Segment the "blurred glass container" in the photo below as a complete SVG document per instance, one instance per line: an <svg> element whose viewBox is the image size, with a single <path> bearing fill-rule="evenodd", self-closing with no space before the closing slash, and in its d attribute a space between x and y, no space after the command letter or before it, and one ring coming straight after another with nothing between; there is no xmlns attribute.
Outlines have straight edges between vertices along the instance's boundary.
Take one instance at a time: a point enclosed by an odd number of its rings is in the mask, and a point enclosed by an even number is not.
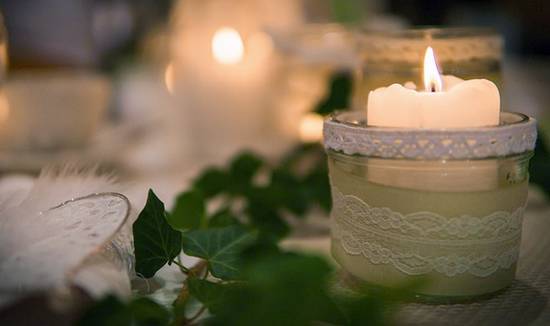
<svg viewBox="0 0 550 326"><path fill-rule="evenodd" d="M85 147L98 128L108 106L111 90L110 81L104 76L94 72L77 70L30 70L11 74L0 94L0 150L14 152L53 152L71 149L77 149Z"/></svg>
<svg viewBox="0 0 550 326"><path fill-rule="evenodd" d="M0 83L3 83L5 81L7 68L8 64L8 46L7 35L4 23L4 19L1 10L0 13Z"/></svg>
<svg viewBox="0 0 550 326"><path fill-rule="evenodd" d="M402 84L411 81L417 85L422 85L422 62L425 51L429 45L433 48L440 66L440 71L447 75L454 75L463 79L485 78L491 80L500 88L502 87L501 66L503 42L503 37L492 29L464 27L466 28L429 28L409 29L387 32L375 32L363 31L358 36L358 50L361 62L361 72L358 76L356 91L354 98L354 108L365 109L369 92L377 88L386 86L396 83Z"/></svg>
<svg viewBox="0 0 550 326"><path fill-rule="evenodd" d="M287 141L295 143L298 139L305 142L316 140L320 140L322 131L322 119L311 114L315 106L327 93L330 79L335 73L344 72L356 73L359 61L357 55L354 34L350 26L334 23L322 24L308 24L291 33L279 33L271 31L275 46L285 57L288 67L288 77L277 100L277 104L280 108L277 116L280 135L284 137Z"/></svg>

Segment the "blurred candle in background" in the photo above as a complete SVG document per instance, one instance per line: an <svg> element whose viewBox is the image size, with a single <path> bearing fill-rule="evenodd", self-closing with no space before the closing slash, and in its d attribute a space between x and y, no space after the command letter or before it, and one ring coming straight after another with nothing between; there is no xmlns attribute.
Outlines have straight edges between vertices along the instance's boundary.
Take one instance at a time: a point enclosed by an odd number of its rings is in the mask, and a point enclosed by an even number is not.
<svg viewBox="0 0 550 326"><path fill-rule="evenodd" d="M178 2L174 9L171 39L172 63L172 86L181 111L181 119L188 121L189 129L183 137L192 137L193 155L208 161L221 161L240 149L247 148L261 150L273 135L269 135L276 129L273 117L277 114L273 99L278 93L279 84L284 78L283 62L274 49L270 36L265 32L268 28L279 30L291 30L302 24L302 15L299 3L289 0L273 2L268 0L253 1L247 0L237 2L229 0L190 0Z"/></svg>
<svg viewBox="0 0 550 326"><path fill-rule="evenodd" d="M318 142L322 137L322 118L318 115L311 112L322 99L328 95L330 81L334 74L345 72L353 75L357 70L359 62L355 46L355 39L353 31L349 27L336 23L317 23L305 25L292 33L279 33L270 30L276 48L283 54L288 67L288 77L282 87L282 94L275 99L281 113L277 116L280 136L280 140L308 142Z"/></svg>
<svg viewBox="0 0 550 326"><path fill-rule="evenodd" d="M216 31L212 39L212 54L216 61L222 64L230 65L231 64L237 64L243 60L244 52L244 47L242 38L238 31L232 28L226 27L222 27Z"/></svg>

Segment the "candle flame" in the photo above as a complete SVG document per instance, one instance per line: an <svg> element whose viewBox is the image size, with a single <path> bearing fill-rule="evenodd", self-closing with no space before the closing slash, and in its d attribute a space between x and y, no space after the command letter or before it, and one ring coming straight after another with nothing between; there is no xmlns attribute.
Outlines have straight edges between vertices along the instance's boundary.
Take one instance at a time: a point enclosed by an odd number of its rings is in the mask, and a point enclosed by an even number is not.
<svg viewBox="0 0 550 326"><path fill-rule="evenodd" d="M427 47L425 54L424 61L424 68L423 75L425 90L428 92L438 92L442 91L443 86L441 77L438 69L433 50L431 47Z"/></svg>
<svg viewBox="0 0 550 326"><path fill-rule="evenodd" d="M213 57L218 62L222 64L236 64L243 60L242 59L244 54L244 45L241 36L237 30L227 27L222 27L215 32L211 44Z"/></svg>

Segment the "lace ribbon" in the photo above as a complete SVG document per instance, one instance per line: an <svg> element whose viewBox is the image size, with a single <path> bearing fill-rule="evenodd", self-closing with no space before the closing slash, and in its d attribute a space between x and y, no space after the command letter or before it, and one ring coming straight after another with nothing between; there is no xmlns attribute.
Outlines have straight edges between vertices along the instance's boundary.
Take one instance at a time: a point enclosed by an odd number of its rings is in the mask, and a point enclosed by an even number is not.
<svg viewBox="0 0 550 326"><path fill-rule="evenodd" d="M485 278L500 269L508 269L517 261L518 257L524 206L512 212L499 211L483 217L464 216L449 218L430 212L419 212L405 215L387 208L372 207L356 196L344 194L333 186L333 239L339 242L343 249L350 255L362 255L374 264L390 264L400 271L410 275L419 275L436 271L450 277L466 273Z"/></svg>
<svg viewBox="0 0 550 326"><path fill-rule="evenodd" d="M494 35L486 35L457 37L445 39L434 37L429 37L418 39L407 37L400 38L374 35L363 37L361 42L367 64L404 62L414 64L421 62L427 45L433 47L440 62L461 62L477 60L492 60L497 61L501 59L502 53L502 39Z"/></svg>
<svg viewBox="0 0 550 326"><path fill-rule="evenodd" d="M350 112L337 113L325 121L323 131L325 148L349 155L359 155L371 157L426 160L443 159L480 159L496 157L502 157L526 152L534 149L537 135L536 122L533 118L524 122L501 125L497 127L460 128L443 130L431 129L366 127L365 112ZM516 118L520 116L514 113L502 112L501 117L508 119Z"/></svg>

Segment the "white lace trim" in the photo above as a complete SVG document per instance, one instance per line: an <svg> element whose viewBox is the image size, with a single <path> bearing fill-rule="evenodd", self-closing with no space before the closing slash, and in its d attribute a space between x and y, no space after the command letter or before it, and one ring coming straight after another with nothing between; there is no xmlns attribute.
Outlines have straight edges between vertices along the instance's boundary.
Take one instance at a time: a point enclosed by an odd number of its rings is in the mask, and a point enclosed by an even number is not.
<svg viewBox="0 0 550 326"><path fill-rule="evenodd" d="M360 154L364 156L386 158L427 159L480 159L494 157L501 157L530 151L534 149L537 134L536 127L536 121L532 119L519 123L508 124L495 127L463 128L442 130L434 129L393 128L365 127L365 112L342 112L325 121L323 131L325 148L341 152L348 155ZM502 117L511 118L518 114L503 112Z"/></svg>
<svg viewBox="0 0 550 326"><path fill-rule="evenodd" d="M408 37L401 38L384 36L370 35L365 35L362 40L362 48L365 53L365 60L367 64L404 62L406 63L417 64L422 61L427 46L431 46L434 50L437 56L438 62L461 62L477 60L489 60L500 61L502 54L502 40L499 36L493 35L487 35L455 37L445 39L437 38L438 36L415 39Z"/></svg>
<svg viewBox="0 0 550 326"><path fill-rule="evenodd" d="M337 188L333 188L333 238L338 241L344 250L351 255L362 255L374 264L390 264L402 272L411 275L420 275L435 271L450 277L466 273L485 278L500 269L508 269L517 261L520 242L523 206L511 213L501 211L482 217L463 216L454 218L446 218L438 214L427 212L421 212L403 215L388 208L372 207L356 196L342 194Z"/></svg>

